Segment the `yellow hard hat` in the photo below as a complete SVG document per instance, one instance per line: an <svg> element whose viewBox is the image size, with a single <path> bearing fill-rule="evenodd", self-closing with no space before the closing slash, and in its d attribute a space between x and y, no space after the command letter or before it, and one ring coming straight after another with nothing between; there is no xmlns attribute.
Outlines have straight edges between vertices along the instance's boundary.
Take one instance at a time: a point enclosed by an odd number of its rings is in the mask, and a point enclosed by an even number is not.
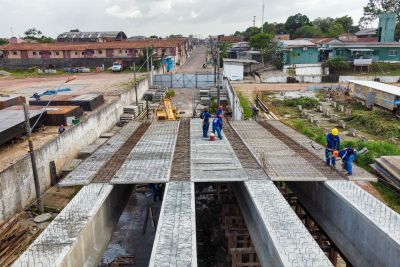
<svg viewBox="0 0 400 267"><path fill-rule="evenodd" d="M332 129L332 135L336 136L340 133L339 132L337 128L333 128L335 129Z"/></svg>

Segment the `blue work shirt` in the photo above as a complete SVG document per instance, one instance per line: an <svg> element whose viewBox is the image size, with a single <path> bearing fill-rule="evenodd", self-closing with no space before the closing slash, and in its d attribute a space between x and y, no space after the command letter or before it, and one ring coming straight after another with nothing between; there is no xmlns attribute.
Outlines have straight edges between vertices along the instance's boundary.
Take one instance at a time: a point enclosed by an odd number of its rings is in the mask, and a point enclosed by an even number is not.
<svg viewBox="0 0 400 267"><path fill-rule="evenodd" d="M340 150L340 137L338 136L334 136L334 135L330 133L326 136L327 148L329 149L333 149Z"/></svg>
<svg viewBox="0 0 400 267"><path fill-rule="evenodd" d="M219 115L223 115L223 109L222 108L218 108L216 114L217 118Z"/></svg>
<svg viewBox="0 0 400 267"><path fill-rule="evenodd" d="M211 118L211 114L208 112L203 112L200 114L200 118L204 121L202 122L208 123L210 118Z"/></svg>
<svg viewBox="0 0 400 267"><path fill-rule="evenodd" d="M351 148L347 148L340 151L340 157L342 157L343 161L347 163L352 163L354 161L358 154L356 150L352 150Z"/></svg>
<svg viewBox="0 0 400 267"><path fill-rule="evenodd" d="M213 122L213 126L218 127L222 129L223 122L221 118L217 117L215 118L214 118Z"/></svg>

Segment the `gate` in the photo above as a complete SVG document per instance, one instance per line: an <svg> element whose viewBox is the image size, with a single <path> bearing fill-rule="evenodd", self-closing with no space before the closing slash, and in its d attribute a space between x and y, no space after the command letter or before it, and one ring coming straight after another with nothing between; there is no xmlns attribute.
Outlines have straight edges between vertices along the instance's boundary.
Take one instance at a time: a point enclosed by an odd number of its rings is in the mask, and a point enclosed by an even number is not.
<svg viewBox="0 0 400 267"><path fill-rule="evenodd" d="M174 74L153 75L153 81L154 85L157 85L162 87L177 88L205 88L214 87L216 78L213 73L203 74L189 74L178 73ZM221 74L221 82L223 78Z"/></svg>

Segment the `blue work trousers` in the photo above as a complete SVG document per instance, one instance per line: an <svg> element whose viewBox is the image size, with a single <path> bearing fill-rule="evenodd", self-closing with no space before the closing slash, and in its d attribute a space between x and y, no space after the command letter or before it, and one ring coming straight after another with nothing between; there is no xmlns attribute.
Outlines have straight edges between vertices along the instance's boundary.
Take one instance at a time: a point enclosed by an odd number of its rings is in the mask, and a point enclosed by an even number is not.
<svg viewBox="0 0 400 267"><path fill-rule="evenodd" d="M218 135L218 137L221 141L222 139L221 128L218 126L213 125L213 133L215 134L216 131Z"/></svg>
<svg viewBox="0 0 400 267"><path fill-rule="evenodd" d="M203 137L206 138L208 137L208 133L210 124L209 122L203 122L203 127L202 125L203 133Z"/></svg>

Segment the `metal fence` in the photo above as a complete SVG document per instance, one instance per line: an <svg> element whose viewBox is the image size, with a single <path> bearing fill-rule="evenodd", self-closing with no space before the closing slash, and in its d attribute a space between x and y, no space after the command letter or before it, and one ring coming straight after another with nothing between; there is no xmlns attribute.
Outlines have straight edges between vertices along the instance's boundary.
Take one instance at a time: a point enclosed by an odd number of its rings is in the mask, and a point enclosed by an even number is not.
<svg viewBox="0 0 400 267"><path fill-rule="evenodd" d="M207 88L215 86L215 80L218 78L211 73L207 74L191 74L178 73L174 74L154 75L153 78L153 84L158 85L162 87L179 88ZM221 76L221 82L222 80L222 74Z"/></svg>

